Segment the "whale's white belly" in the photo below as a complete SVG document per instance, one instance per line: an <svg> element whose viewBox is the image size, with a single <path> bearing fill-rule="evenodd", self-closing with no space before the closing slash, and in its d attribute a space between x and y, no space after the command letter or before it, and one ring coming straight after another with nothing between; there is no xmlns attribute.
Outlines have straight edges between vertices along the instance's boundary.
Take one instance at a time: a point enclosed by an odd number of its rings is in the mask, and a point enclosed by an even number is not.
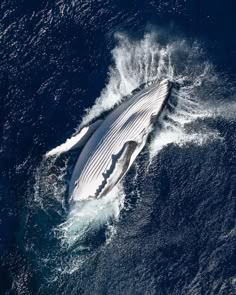
<svg viewBox="0 0 236 295"><path fill-rule="evenodd" d="M109 114L104 121L92 135L84 147L77 161L71 178L69 191L71 200L75 201L101 197L109 191L116 183L120 181L144 146L148 135L151 131L153 122L157 119L164 106L170 92L171 84L169 81L165 80L160 83L153 85L137 93L127 101L124 102Z"/></svg>

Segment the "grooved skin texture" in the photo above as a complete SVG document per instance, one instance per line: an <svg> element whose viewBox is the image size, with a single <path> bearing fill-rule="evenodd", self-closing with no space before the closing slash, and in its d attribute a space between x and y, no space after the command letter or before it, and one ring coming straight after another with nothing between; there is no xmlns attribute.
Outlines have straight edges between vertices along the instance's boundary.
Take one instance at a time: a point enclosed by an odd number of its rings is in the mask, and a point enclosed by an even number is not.
<svg viewBox="0 0 236 295"><path fill-rule="evenodd" d="M153 121L153 116L158 117L164 106L169 94L171 87L171 83L167 80L163 80L162 82L153 84L147 88L142 90L120 105L107 116L104 121L94 133L88 141L82 151L75 166L70 183L69 193L73 201L84 200L90 198L98 198L102 196L103 191L106 191L106 186L113 180L108 178L116 177L120 181L127 171L132 163L144 146ZM127 158L124 154L120 153L125 144L131 142L137 142L137 150L132 160L127 166L127 170L122 169L116 170L117 166L113 159L118 159ZM105 184L104 188L101 184ZM133 157L132 154L128 156Z"/></svg>

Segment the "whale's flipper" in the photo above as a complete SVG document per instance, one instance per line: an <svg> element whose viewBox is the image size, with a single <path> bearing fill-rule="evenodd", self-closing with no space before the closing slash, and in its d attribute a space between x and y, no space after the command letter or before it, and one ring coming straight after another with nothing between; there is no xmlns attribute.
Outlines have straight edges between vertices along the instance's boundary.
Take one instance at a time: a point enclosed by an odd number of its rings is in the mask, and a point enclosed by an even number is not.
<svg viewBox="0 0 236 295"><path fill-rule="evenodd" d="M92 124L82 128L78 133L74 135L70 138L66 140L66 142L57 147L46 153L46 157L49 157L58 155L77 148L81 147L86 144L86 143L91 136L100 125L102 124L103 120L98 120L93 123Z"/></svg>
<svg viewBox="0 0 236 295"><path fill-rule="evenodd" d="M108 193L124 176L128 170L130 166L131 157L137 148L138 147L138 143L134 141L128 141L130 142L126 142L118 154L113 156L112 166L110 168L107 172L103 174L104 178L104 182L103 183L99 188L96 193L98 199L99 198Z"/></svg>

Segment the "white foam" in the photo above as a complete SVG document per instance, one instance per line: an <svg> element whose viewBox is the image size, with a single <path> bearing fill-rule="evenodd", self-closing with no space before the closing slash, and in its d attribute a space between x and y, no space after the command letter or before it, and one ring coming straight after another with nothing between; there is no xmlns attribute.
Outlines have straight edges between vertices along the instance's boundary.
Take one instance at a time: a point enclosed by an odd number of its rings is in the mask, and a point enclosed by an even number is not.
<svg viewBox="0 0 236 295"><path fill-rule="evenodd" d="M182 86L179 91L174 94L176 101L177 99L178 104L171 113L164 111L160 120L161 128L156 128L149 146L150 158L151 162L161 149L169 144L175 144L181 146L191 143L195 144L200 145L206 144L210 140L222 140L220 134L215 130L209 129L206 125L202 128L197 131L190 127L194 122L198 120L202 120L213 116L212 108L207 108L203 101L199 98L195 92L196 89L193 87L189 88L189 86Z"/></svg>
<svg viewBox="0 0 236 295"><path fill-rule="evenodd" d="M113 66L110 67L108 75L109 76L109 80L106 86L102 91L100 97L95 102L94 106L86 111L88 113L84 116L82 124L86 124L105 111L111 109L122 100L122 98L130 94L133 90L141 85L141 84L158 79L163 79L167 78L172 80L173 76L173 68L170 62L170 53L172 49L169 45L162 48L156 41L156 35L154 34L146 34L143 40L133 41L123 34L116 34L115 37L118 43L118 45L112 50L113 62Z"/></svg>
<svg viewBox="0 0 236 295"><path fill-rule="evenodd" d="M83 239L88 232L98 229L101 226L105 224L109 225L109 232L113 234L114 230L110 222L111 220L115 220L119 217L119 213L123 206L124 202L124 195L121 183L120 185L117 186L104 197L100 199L89 200L78 202L72 207L70 212L66 221L60 225L57 229L58 234L62 240L63 245L72 246L76 242ZM109 237L109 233L107 236Z"/></svg>

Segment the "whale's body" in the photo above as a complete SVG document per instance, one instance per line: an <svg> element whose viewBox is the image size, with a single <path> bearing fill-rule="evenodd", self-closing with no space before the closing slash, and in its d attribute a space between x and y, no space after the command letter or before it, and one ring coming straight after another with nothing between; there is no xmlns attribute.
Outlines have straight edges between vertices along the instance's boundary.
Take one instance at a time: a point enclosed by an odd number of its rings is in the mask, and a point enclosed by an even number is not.
<svg viewBox="0 0 236 295"><path fill-rule="evenodd" d="M155 123L163 109L170 93L171 89L171 82L164 80L162 82L153 84L135 94L129 99L121 104L116 108L102 121L95 122L90 129L87 127L89 138L79 156L71 177L69 189L70 201L75 201L86 200L92 198L99 198L103 196L113 188L124 176L136 158L143 148L152 129L153 124Z"/></svg>

